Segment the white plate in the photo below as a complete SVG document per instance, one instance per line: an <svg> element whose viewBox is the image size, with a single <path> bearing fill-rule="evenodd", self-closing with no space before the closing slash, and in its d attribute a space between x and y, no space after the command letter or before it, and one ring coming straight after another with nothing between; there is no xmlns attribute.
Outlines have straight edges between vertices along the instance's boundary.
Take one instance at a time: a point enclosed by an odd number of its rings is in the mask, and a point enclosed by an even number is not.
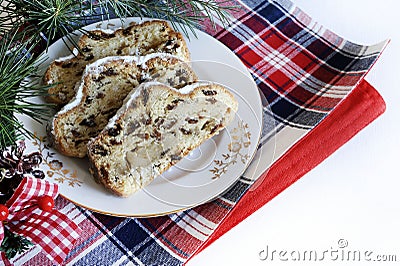
<svg viewBox="0 0 400 266"><path fill-rule="evenodd" d="M192 65L200 79L214 81L228 86L235 96L239 103L239 109L233 123L216 136L206 142L176 165L162 175L157 177L150 185L128 198L121 198L113 195L95 182L89 173L87 159L75 159L63 156L47 146L45 140L28 142L27 151L41 150L44 157L43 167L48 179L59 184L60 194L78 205L94 211L116 216L145 217L162 215L172 213L202 204L218 196L232 185L247 168L256 151L261 132L262 110L260 98L257 87L246 68L236 56L228 48L212 37L200 31L196 31L197 38L192 35L187 42L193 60ZM58 57L66 56L69 52L61 40L49 47L45 66ZM20 117L27 129L36 132L39 137L46 136L46 131L44 127L24 117ZM113 20L109 22L97 23L84 28L89 29L97 27L107 28L111 23L117 27L121 26L120 20ZM138 21L138 19L132 18L125 22Z"/></svg>

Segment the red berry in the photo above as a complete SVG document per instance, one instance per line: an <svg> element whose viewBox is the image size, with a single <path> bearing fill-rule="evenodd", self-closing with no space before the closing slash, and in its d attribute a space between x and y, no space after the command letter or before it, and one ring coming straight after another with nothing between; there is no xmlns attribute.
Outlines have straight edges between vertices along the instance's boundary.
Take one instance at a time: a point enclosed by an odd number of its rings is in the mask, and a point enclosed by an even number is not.
<svg viewBox="0 0 400 266"><path fill-rule="evenodd" d="M8 209L5 205L1 204L0 205L0 222L5 221L7 218L9 214L9 210Z"/></svg>
<svg viewBox="0 0 400 266"><path fill-rule="evenodd" d="M47 211L47 212L51 211L54 207L54 199L51 197L47 195L44 195L38 198L38 204L39 208L43 210L43 211Z"/></svg>

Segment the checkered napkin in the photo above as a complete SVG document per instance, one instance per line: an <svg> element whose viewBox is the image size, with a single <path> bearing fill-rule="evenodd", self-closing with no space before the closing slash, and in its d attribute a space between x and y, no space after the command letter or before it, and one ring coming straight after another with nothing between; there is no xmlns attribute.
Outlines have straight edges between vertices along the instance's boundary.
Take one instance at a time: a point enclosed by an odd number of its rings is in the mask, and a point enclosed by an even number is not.
<svg viewBox="0 0 400 266"><path fill-rule="evenodd" d="M24 236L33 242L39 245L46 255L50 259L58 263L62 263L72 247L73 244L78 237L79 230L76 224L67 219L65 215L54 209L50 211L45 211L40 208L37 203L39 198L44 195L56 198L58 194L58 186L47 181L31 177L25 177L21 182L11 198L7 201L6 206L8 207L9 213L6 226L13 232ZM7 260L4 258L0 261L0 265L7 264Z"/></svg>
<svg viewBox="0 0 400 266"><path fill-rule="evenodd" d="M370 114L368 106L364 113L357 113L360 109L356 109L358 100L383 105L381 99L363 79L364 76L378 58L386 43L382 43L374 46L362 46L346 41L318 24L287 0L246 0L237 4L242 7L240 12L232 14L230 28L224 29L219 26L215 32L205 22L206 30L232 50L246 65L270 105L264 108L264 127L258 153L261 163L257 165L250 165L249 170L227 191L213 201L183 212L155 218L131 219L113 217L92 212L76 206L60 198L57 206L79 225L84 231L64 262L79 265L124 265L130 263L141 265L182 265L193 255L292 183L304 173L303 169L285 165L279 158L297 155L296 150L307 149L307 145L321 150L323 143L315 132L343 132L343 135L334 136L327 134L322 135L324 140L338 138L338 145L328 145L326 152L321 155L309 154L310 158L300 156L297 160L300 166L306 159L310 162L305 169L310 169L334 150L383 111L382 107ZM34 247L30 251L16 258L15 263L21 263L46 265L50 263L45 256ZM273 193L266 192L266 186L270 185L271 179L266 178L266 169L274 169L275 181ZM272 143L276 144L275 158L267 160L263 157L263 150L269 147ZM278 179L283 170L291 179ZM341 119L355 123L340 126ZM361 89L371 92L369 99ZM243 202L253 206L249 208L244 206ZM347 95L356 87L358 88L349 96ZM355 119L347 119L349 113ZM320 159L312 159L313 155Z"/></svg>

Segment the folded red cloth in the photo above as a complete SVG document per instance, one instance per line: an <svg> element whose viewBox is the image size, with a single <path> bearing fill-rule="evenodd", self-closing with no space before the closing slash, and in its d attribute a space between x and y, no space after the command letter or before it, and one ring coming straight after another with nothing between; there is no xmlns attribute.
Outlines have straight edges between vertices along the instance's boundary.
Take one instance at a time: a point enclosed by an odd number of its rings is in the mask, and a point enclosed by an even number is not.
<svg viewBox="0 0 400 266"><path fill-rule="evenodd" d="M385 111L386 106L384 101L377 91L367 81L362 80L358 86L315 128L311 131L297 143L267 170L258 180L261 180L259 184L253 184L256 188L247 192L240 200L220 225L195 254L201 253L200 252L228 231L254 212L263 206L280 193L319 164Z"/></svg>

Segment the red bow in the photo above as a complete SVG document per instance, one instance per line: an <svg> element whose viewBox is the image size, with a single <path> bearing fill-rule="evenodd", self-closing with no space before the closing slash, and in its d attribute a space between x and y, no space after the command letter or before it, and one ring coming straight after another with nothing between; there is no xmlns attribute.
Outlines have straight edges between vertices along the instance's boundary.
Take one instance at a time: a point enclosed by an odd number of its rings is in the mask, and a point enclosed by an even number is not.
<svg viewBox="0 0 400 266"><path fill-rule="evenodd" d="M58 194L58 186L45 180L31 177L25 177L15 191L13 195L0 210L0 217L3 217L4 221L0 223L0 246L4 237L4 225L12 232L24 236L32 242L41 246L46 255L56 263L61 264L71 249L75 240L79 237L78 232L80 231L79 227L64 214L53 208L54 204L54 199ZM4 259L3 253L0 258Z"/></svg>

